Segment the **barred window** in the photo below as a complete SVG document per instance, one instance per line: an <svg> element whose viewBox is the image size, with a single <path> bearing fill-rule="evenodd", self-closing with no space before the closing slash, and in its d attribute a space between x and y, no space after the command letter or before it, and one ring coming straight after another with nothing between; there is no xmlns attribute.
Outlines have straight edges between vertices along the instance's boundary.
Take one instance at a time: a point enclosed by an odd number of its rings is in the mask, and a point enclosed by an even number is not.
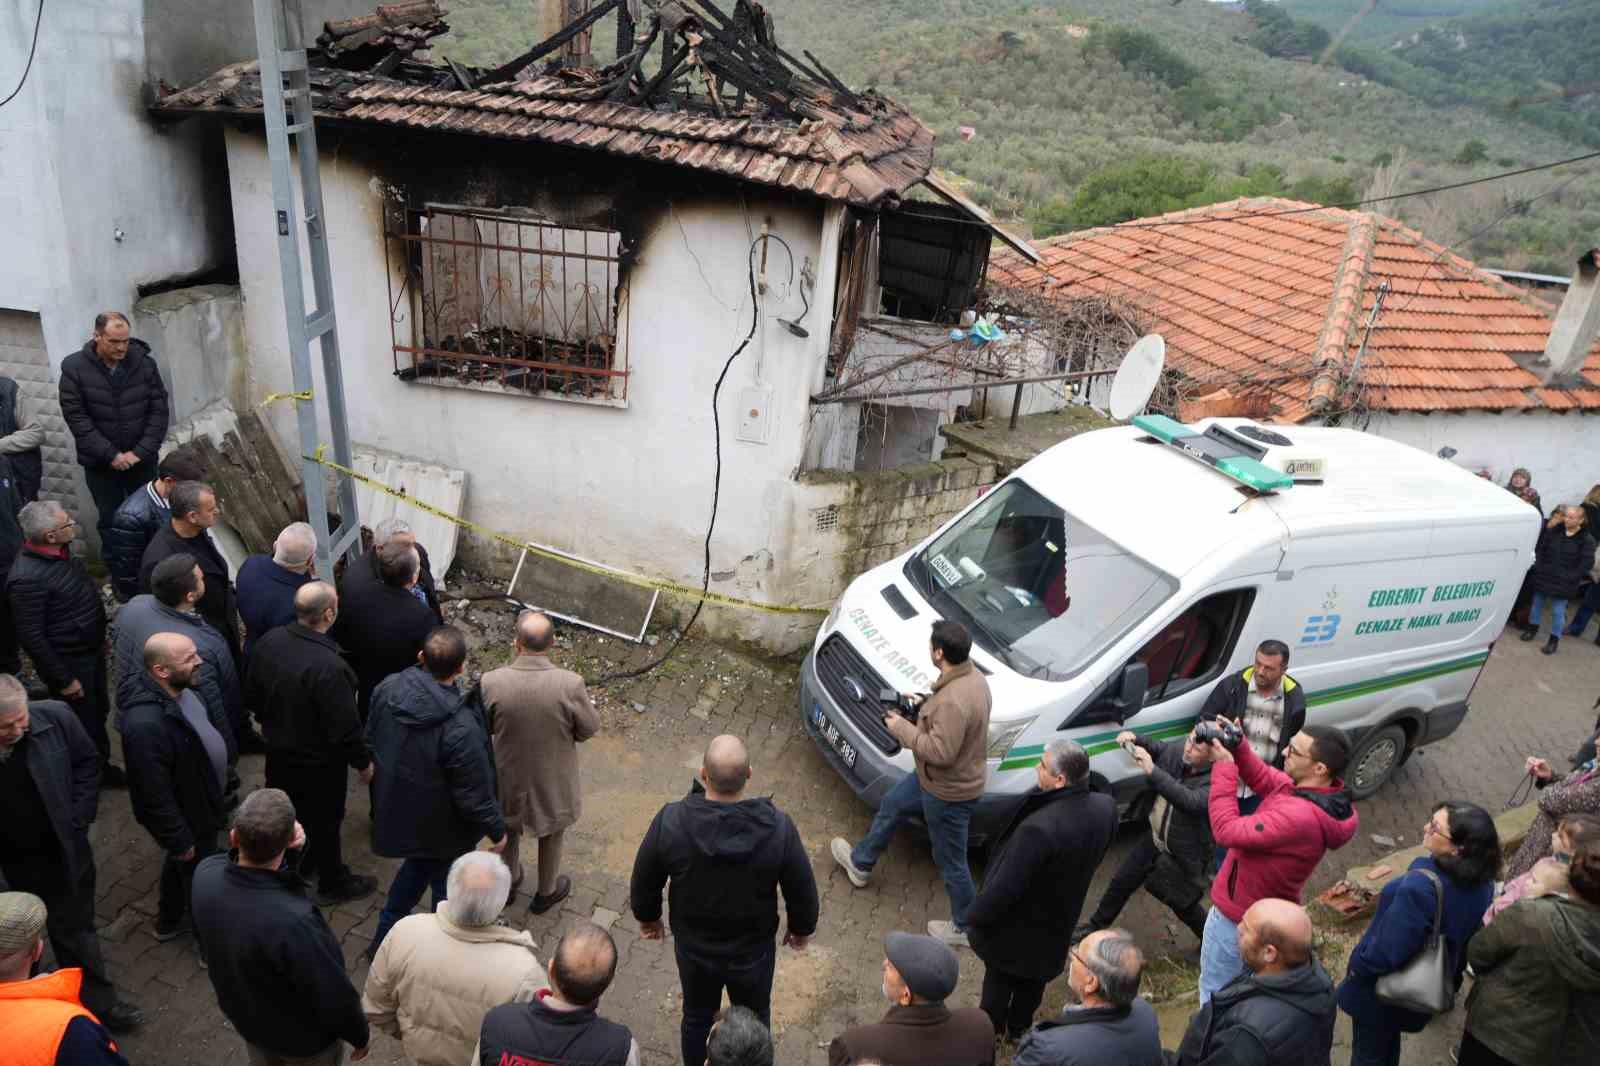
<svg viewBox="0 0 1600 1066"><path fill-rule="evenodd" d="M397 333L394 342L395 372L402 380L424 384L584 400L625 401L629 366L624 343L619 346L619 316L626 314L626 294L619 284L622 237L617 230L565 224L521 213L431 207L406 213L405 233L397 235L406 255L406 292L409 296L413 326L409 344Z"/></svg>

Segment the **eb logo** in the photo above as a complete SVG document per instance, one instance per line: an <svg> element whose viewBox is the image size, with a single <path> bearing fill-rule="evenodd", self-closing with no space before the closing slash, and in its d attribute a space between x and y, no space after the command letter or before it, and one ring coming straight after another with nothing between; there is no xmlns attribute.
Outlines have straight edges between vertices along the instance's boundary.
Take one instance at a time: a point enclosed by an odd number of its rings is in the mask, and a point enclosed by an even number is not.
<svg viewBox="0 0 1600 1066"><path fill-rule="evenodd" d="M1341 619L1339 614L1308 615L1298 644L1307 645L1331 642L1336 636Z"/></svg>

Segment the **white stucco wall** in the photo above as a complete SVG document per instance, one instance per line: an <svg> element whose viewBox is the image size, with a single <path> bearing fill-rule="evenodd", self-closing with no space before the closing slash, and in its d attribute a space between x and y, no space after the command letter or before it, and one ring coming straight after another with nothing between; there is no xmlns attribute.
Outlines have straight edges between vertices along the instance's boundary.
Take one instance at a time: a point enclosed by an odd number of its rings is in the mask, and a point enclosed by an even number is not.
<svg viewBox="0 0 1600 1066"><path fill-rule="evenodd" d="M801 262L810 257L819 275L807 340L795 338L775 321L801 312L799 293L788 289L782 251L774 246L768 258L770 286L755 339L730 371L721 396L723 487L712 554L713 590L764 600L782 600L785 578L775 548L787 543L792 474L801 462L810 393L819 387L828 332L835 247L824 248L824 204L747 195L748 216L736 201L712 206L679 204L646 234L630 280L623 329L631 372L626 409L405 383L394 377L379 184L365 166L325 150L322 171L351 435L355 442L467 471L465 517L500 531L646 574L698 585L713 470L712 388L725 360L750 326L746 251L767 216ZM253 399L291 388L265 141L258 133L228 130L227 147L249 362L245 392ZM738 440L742 389L771 387L771 426L766 444ZM287 443L298 439L290 405L270 407L275 428ZM407 336L410 312L402 303L400 332Z"/></svg>
<svg viewBox="0 0 1600 1066"><path fill-rule="evenodd" d="M208 205L220 206L220 177L202 172L201 147L207 128L198 123L158 130L146 114L145 27L141 0L72 0L46 5L34 66L20 95L0 111L0 221L4 254L0 254L0 306L40 313L53 366L89 338L94 314L107 307L130 311L138 285L205 269L221 258L221 236L208 221ZM32 0L0 0L0 68L9 77L23 70L38 4Z"/></svg>
<svg viewBox="0 0 1600 1066"><path fill-rule="evenodd" d="M156 76L146 65L144 0L65 0L45 5L35 60L20 93L0 111L0 308L38 315L47 358L46 401L52 405L60 362L90 338L94 315L109 308L131 313L139 285L194 273L216 265L225 257L223 178L204 173L203 148L208 132L201 124L159 130L146 115L147 83ZM24 69L39 7L37 0L0 0L0 94L10 93ZM80 479L70 453L46 459L64 485ZM6 365L0 371L22 377L26 367Z"/></svg>
<svg viewBox="0 0 1600 1066"><path fill-rule="evenodd" d="M1393 414L1375 416L1368 431L1436 454L1443 446L1457 449L1452 461L1470 470L1488 469L1496 482L1503 484L1516 466L1529 468L1546 510L1560 502L1579 502L1600 479L1600 414L1559 414L1541 410L1527 413Z"/></svg>

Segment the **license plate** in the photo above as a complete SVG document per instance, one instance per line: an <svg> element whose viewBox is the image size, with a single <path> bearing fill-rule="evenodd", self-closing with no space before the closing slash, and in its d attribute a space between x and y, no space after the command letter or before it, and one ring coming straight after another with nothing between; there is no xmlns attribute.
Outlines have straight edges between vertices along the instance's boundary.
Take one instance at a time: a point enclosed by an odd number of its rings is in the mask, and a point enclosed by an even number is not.
<svg viewBox="0 0 1600 1066"><path fill-rule="evenodd" d="M829 745L843 761L847 768L853 768L857 758L857 750L842 736L837 728L826 716L818 703L814 703L812 714L814 724L819 732Z"/></svg>

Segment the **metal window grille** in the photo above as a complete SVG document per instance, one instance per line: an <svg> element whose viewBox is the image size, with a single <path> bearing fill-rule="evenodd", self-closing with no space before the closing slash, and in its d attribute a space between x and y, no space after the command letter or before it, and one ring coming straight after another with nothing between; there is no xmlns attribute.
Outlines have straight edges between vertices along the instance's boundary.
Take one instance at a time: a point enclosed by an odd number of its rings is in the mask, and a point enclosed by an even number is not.
<svg viewBox="0 0 1600 1066"><path fill-rule="evenodd" d="M838 526L839 514L839 509L835 504L812 510L815 523L816 532L827 532L835 530Z"/></svg>
<svg viewBox="0 0 1600 1066"><path fill-rule="evenodd" d="M625 290L619 287L621 234L617 230L571 225L521 215L433 207L405 213L405 227L385 242L387 256L396 245L404 251L404 288L394 307L409 296L411 336L393 332L395 373L404 380L420 383L601 400L626 400L628 372L626 344L619 344L619 318L627 314Z"/></svg>

